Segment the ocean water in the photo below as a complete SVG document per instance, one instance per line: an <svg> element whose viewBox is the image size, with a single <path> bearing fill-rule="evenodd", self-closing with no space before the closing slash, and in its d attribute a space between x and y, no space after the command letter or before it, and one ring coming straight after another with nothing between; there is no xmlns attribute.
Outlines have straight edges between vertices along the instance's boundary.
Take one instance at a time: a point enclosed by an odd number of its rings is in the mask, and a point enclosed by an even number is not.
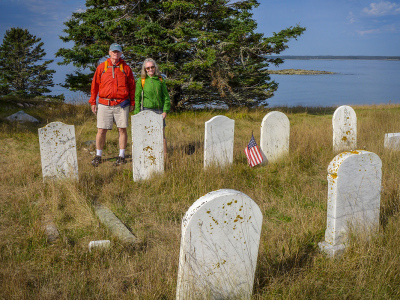
<svg viewBox="0 0 400 300"><path fill-rule="evenodd" d="M270 70L293 69L300 69L326 71L335 72L335 74L317 75L283 75L271 74L271 78L280 84L274 96L267 100L269 107L280 106L323 106L360 105L395 103L400 104L400 61L378 60L349 60L333 59L329 60L315 59L309 60L287 59L278 68L271 65ZM68 103L87 103L88 97L82 93L74 92L69 91L59 86L55 86L51 94L64 94ZM64 80L66 72L57 72L55 79L55 83L60 83Z"/></svg>
<svg viewBox="0 0 400 300"><path fill-rule="evenodd" d="M311 107L316 106L363 105L395 103L400 104L400 61L391 60L343 60L339 59L325 60L311 59L313 60L302 60L286 59L284 63L278 67L271 67L270 70L295 69L301 69L336 72L335 74L313 75L284 75L270 74L271 78L280 84L274 96L267 100L270 107L279 106L287 106L291 107L299 105Z"/></svg>

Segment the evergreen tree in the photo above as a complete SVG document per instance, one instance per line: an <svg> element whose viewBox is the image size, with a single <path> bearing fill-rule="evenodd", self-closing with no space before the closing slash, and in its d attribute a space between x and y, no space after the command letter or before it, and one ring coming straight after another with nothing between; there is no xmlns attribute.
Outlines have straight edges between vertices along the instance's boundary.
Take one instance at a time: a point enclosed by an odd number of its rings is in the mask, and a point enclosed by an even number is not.
<svg viewBox="0 0 400 300"><path fill-rule="evenodd" d="M1 74L0 87L0 94L5 95L10 94L22 96L38 96L51 91L47 88L54 86L52 78L55 71L48 69L48 65L54 61L49 60L42 63L38 63L46 54L42 48L43 44L40 38L37 38L29 33L28 30L19 28L12 28L5 33L2 45L0 47L0 70Z"/></svg>
<svg viewBox="0 0 400 300"><path fill-rule="evenodd" d="M268 37L255 32L257 25L250 12L260 4L255 0L234 1L227 0L86 0L86 11L73 14L70 20L64 23L67 28L63 31L67 34L60 38L65 42L71 41L75 43L72 49L60 48L56 55L64 58L62 65L71 63L87 72L86 82L82 82L84 77L82 72L77 72L76 76L80 76L79 87L72 73L68 78L66 86L90 92L90 79L100 59L106 56L110 43L117 42L123 46L124 58L139 78L141 65L144 59L148 57L155 59L166 76L173 109L208 103L226 103L229 107L240 106L255 106L266 103L266 99L272 96L278 84L270 79L267 68L271 63L277 65L284 61L271 55L286 50L288 41L301 35L305 29L299 26L290 27Z"/></svg>

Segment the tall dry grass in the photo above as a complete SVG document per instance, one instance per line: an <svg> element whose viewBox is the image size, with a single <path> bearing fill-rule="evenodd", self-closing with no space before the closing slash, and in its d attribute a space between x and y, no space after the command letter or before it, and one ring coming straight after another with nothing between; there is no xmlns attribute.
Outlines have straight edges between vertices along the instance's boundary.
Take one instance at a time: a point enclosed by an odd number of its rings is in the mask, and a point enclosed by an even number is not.
<svg viewBox="0 0 400 300"><path fill-rule="evenodd" d="M333 108L279 108L289 117L291 128L289 157L269 166L249 168L243 151L253 132L256 140L260 140L260 122L269 110L197 111L170 115L167 119L168 160L165 173L146 181L133 183L131 165L115 168L110 160L97 168L91 166L92 155L84 142L94 139L96 132L95 117L91 114L88 106L64 104L26 111L41 121L36 127L0 121L0 299L174 299L177 279L181 218L192 203L206 193L223 188L236 189L248 195L261 207L264 217L254 290L254 299L399 299L400 267L398 245L400 241L399 197L400 153L386 151L383 147L384 133L400 131L400 105L354 107L358 118L358 147L378 154L383 163L383 190L381 200L381 223L378 235L369 240L354 236L341 260L331 260L319 252L317 243L323 241L326 223L327 181L327 166L335 155L332 151L332 120ZM75 125L78 155L79 181L42 182L37 128L53 120ZM229 167L203 169L203 157L204 123L217 114L223 114L235 120L235 138L234 163ZM109 207L142 241L134 247L123 244L111 235L94 214L93 201L98 201ZM60 233L60 237L55 243L49 243L43 230L43 221L50 219L55 223ZM107 135L106 158L112 159L118 154L118 137L115 129ZM88 242L101 239L111 239L112 247L108 252L88 251ZM187 154L189 143L196 149L192 155Z"/></svg>

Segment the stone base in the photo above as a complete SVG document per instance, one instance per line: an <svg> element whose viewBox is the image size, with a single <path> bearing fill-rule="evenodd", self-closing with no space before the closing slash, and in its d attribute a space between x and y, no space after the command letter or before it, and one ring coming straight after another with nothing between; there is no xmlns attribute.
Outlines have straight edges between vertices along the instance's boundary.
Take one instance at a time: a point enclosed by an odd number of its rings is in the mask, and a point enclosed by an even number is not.
<svg viewBox="0 0 400 300"><path fill-rule="evenodd" d="M344 251L345 247L345 244L333 245L330 244L325 241L318 243L318 244L321 251L326 253L329 257L334 258L336 258L342 255Z"/></svg>

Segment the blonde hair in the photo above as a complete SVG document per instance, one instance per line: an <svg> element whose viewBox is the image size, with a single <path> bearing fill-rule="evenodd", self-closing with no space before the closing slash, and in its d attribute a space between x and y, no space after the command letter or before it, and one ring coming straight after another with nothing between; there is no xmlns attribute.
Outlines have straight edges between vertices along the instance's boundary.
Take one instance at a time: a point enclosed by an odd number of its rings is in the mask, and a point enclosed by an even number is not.
<svg viewBox="0 0 400 300"><path fill-rule="evenodd" d="M161 76L161 74L159 70L159 68L156 62L151 58L146 58L143 63L142 65L141 72L141 78L146 78L147 73L145 69L145 64L148 62L150 62L154 64L155 68L155 75L157 76Z"/></svg>

